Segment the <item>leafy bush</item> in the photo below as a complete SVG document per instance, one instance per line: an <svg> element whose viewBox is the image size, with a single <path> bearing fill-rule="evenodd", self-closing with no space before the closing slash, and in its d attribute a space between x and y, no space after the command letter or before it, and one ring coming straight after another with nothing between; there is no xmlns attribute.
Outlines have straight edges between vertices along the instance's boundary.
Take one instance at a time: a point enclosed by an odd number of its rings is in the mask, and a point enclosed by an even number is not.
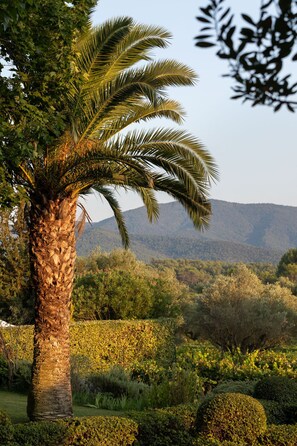
<svg viewBox="0 0 297 446"><path fill-rule="evenodd" d="M130 416L138 425L138 432L136 446L192 446L192 437L185 427L181 420L178 417L171 414L160 411L149 410L144 412L131 412Z"/></svg>
<svg viewBox="0 0 297 446"><path fill-rule="evenodd" d="M148 281L128 271L110 270L112 271L102 272L77 278L73 292L73 315L76 320L121 319L141 319L150 317L153 304L153 294Z"/></svg>
<svg viewBox="0 0 297 446"><path fill-rule="evenodd" d="M14 446L60 446L64 445L64 440L67 429L66 425L62 423L58 422L46 421L41 422L33 422L22 424L22 423L14 425Z"/></svg>
<svg viewBox="0 0 297 446"><path fill-rule="evenodd" d="M260 399L259 402L261 403L264 408L266 415L267 419L267 423L270 425L272 424L276 425L283 424L291 424L288 422L289 416L288 409L286 406L275 401L268 400L264 400Z"/></svg>
<svg viewBox="0 0 297 446"><path fill-rule="evenodd" d="M297 442L297 425L282 425L276 426L272 425L268 427L266 432L260 436L259 441L259 445L272 446L296 446Z"/></svg>
<svg viewBox="0 0 297 446"><path fill-rule="evenodd" d="M293 424L297 423L297 404L295 403L294 405L290 404L284 405L284 410L286 417L286 423L283 424Z"/></svg>
<svg viewBox="0 0 297 446"><path fill-rule="evenodd" d="M13 426L10 419L6 413L2 411L0 411L0 445L10 445L13 439Z"/></svg>
<svg viewBox="0 0 297 446"><path fill-rule="evenodd" d="M287 251L281 258L277 267L277 271L276 272L277 276L283 276L296 283L297 277L297 250L296 248L292 248Z"/></svg>
<svg viewBox="0 0 297 446"><path fill-rule="evenodd" d="M133 445L136 439L137 427L136 423L129 419L114 417L91 417L87 418L75 418L67 421L49 422L36 422L16 425L14 436L15 446L116 446L128 446Z"/></svg>
<svg viewBox="0 0 297 446"><path fill-rule="evenodd" d="M201 380L196 373L190 370L185 370L176 366L174 363L173 366L168 370L168 374L164 377L162 381L156 383L152 382L150 386L149 399L149 407L157 408L182 404L194 403L202 394Z"/></svg>
<svg viewBox="0 0 297 446"><path fill-rule="evenodd" d="M158 409L157 412L166 413L172 414L172 415L176 416L183 425L186 430L190 433L194 433L195 429L195 422L196 418L197 408L196 404L183 404L175 406L161 409Z"/></svg>
<svg viewBox="0 0 297 446"><path fill-rule="evenodd" d="M107 372L101 373L87 377L85 381L85 391L74 393L74 400L81 404L87 404L99 408L113 410L142 410L146 408L154 408L172 406L179 404L191 403L196 400L201 392L200 381L196 373L190 370L185 370L173 364L162 377L158 377L157 383L153 380L156 376L150 378L149 383L143 383L140 375L135 373L129 374L121 367L114 367ZM146 375L144 380L147 381Z"/></svg>
<svg viewBox="0 0 297 446"><path fill-rule="evenodd" d="M266 416L263 406L256 400L249 396L236 393L226 393L224 394L219 394L210 399L206 399L198 408L196 422L197 431L203 435L223 441L223 440L237 442L245 442L249 444L255 442L258 436L266 430Z"/></svg>
<svg viewBox="0 0 297 446"><path fill-rule="evenodd" d="M239 351L243 353L275 346L296 333L297 323L297 303L296 299L287 288L283 288L278 285L265 285L245 266L241 264L230 277L218 276L214 283L205 289L202 296L198 298L196 311L193 311L188 323L188 331L192 332L201 337L210 341L224 351L228 351L235 354Z"/></svg>
<svg viewBox="0 0 297 446"><path fill-rule="evenodd" d="M297 382L285 376L271 376L260 379L255 386L254 393L255 398L275 401L280 403L289 404L297 404Z"/></svg>
<svg viewBox="0 0 297 446"><path fill-rule="evenodd" d="M76 276L72 298L73 302L73 316L75 320L120 319L141 319L165 317L174 317L181 314L181 303L187 299L187 287L178 281L174 271L168 268L157 269L138 260L132 252L118 249L108 253L97 253L86 258L77 259Z"/></svg>
<svg viewBox="0 0 297 446"><path fill-rule="evenodd" d="M250 380L258 380L266 376L286 376L292 378L297 379L297 353L295 347L289 347L276 350L255 351L244 355L240 353L233 355L227 352L223 353L208 342L197 342L177 347L177 362L181 368L193 370L200 379L205 393L215 387L219 382L229 380L237 381Z"/></svg>
<svg viewBox="0 0 297 446"><path fill-rule="evenodd" d="M239 393L251 396L253 396L255 386L257 381L253 380L240 381L230 380L229 380L219 383L212 391L213 394L226 393Z"/></svg>
<svg viewBox="0 0 297 446"><path fill-rule="evenodd" d="M134 444L136 439L137 429L136 423L128 419L116 417L90 417L86 418L74 419L70 421L66 422L67 428L67 432L66 437L63 443L63 446L90 446L94 445L107 446L128 446Z"/></svg>
<svg viewBox="0 0 297 446"><path fill-rule="evenodd" d="M120 366L114 366L108 371L92 375L87 380L89 385L90 391L94 393L107 393L111 394L115 397L117 397L125 395L134 398L138 398L142 394L147 393L148 389L148 385L141 382L130 379L130 375Z"/></svg>

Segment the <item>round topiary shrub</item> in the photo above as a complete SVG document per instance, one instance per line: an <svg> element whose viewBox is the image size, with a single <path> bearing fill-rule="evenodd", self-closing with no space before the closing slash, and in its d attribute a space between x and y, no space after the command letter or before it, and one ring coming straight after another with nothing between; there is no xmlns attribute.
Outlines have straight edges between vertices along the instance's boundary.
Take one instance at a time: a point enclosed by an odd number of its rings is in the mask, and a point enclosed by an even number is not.
<svg viewBox="0 0 297 446"><path fill-rule="evenodd" d="M8 445L13 439L13 432L14 432L12 423L10 419L6 413L2 411L0 411L0 445Z"/></svg>
<svg viewBox="0 0 297 446"><path fill-rule="evenodd" d="M297 403L297 382L287 377L277 376L272 376L263 378L256 384L253 396L258 399L276 401L280 403L288 404L292 404Z"/></svg>
<svg viewBox="0 0 297 446"><path fill-rule="evenodd" d="M208 437L216 439L220 441L230 441L239 444L243 443L252 444L255 442L258 436L265 432L267 426L265 412L263 406L253 397L237 393L226 393L215 395L213 398L205 400L198 408L196 420L196 428L199 433Z"/></svg>

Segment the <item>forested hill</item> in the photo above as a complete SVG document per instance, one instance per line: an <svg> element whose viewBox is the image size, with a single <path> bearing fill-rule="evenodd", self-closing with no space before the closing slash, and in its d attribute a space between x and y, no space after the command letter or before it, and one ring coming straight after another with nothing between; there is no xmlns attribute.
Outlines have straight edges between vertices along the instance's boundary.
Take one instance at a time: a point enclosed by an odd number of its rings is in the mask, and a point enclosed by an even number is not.
<svg viewBox="0 0 297 446"><path fill-rule="evenodd" d="M160 205L160 216L157 223L151 224L147 221L146 212L143 207L123 213L132 241L132 248L139 258L148 260L152 257L161 257L201 259L250 262L258 261L278 262L282 254L288 249L297 246L297 207L268 204L243 204L212 200L213 213L209 228L203 232L196 231L186 213L178 202L174 202ZM121 246L114 219L110 218L98 223L93 223L80 238L77 245L79 255L85 255L99 246L103 250L109 250Z"/></svg>

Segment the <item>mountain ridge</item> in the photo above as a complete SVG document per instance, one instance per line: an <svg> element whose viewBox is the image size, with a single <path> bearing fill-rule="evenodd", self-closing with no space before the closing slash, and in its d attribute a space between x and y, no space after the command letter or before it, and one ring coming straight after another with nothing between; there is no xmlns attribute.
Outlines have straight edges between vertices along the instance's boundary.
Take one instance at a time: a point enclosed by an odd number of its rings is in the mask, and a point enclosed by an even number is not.
<svg viewBox="0 0 297 446"><path fill-rule="evenodd" d="M160 215L157 223L150 224L147 219L145 207L142 207L123 212L132 243L132 250L136 250L139 258L145 258L152 257L161 258L162 256L175 258L179 257L198 258L213 260L244 261L267 261L277 263L284 252L297 245L297 207L267 203L234 203L221 200L211 200L213 213L208 230L201 232L196 230L185 211L179 203L175 202L160 204ZM97 239L102 249L109 250L104 240L108 236L113 247L120 247L120 242L114 217L93 224L87 228L81 239L77 241L78 255L85 255L89 252L91 247L95 247ZM188 245L188 251L182 247ZM92 239L91 244L88 239ZM190 249L192 244L194 249Z"/></svg>

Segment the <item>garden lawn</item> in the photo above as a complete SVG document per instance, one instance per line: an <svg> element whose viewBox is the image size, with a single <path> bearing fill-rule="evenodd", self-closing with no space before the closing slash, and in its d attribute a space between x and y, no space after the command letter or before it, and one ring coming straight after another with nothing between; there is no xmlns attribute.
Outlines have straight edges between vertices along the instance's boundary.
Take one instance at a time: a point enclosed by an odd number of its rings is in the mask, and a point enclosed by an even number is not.
<svg viewBox="0 0 297 446"><path fill-rule="evenodd" d="M13 423L18 423L27 422L28 420L26 413L27 400L27 396L25 395L7 391L0 391L0 410L4 411L8 414L11 419ZM80 417L87 416L121 416L123 412L105 410L74 405L73 408L74 416Z"/></svg>

